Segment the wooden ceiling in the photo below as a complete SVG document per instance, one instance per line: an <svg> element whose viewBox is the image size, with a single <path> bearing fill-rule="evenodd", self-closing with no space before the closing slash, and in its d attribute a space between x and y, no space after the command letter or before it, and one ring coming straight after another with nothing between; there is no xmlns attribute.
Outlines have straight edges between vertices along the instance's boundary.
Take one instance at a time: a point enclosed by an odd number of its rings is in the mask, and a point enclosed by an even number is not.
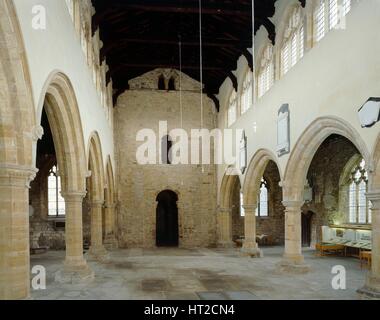
<svg viewBox="0 0 380 320"><path fill-rule="evenodd" d="M200 80L199 13L199 0L92 0L96 12L93 17L92 25L93 33L100 27L100 37L103 43L100 55L102 60L106 57L110 69L107 75L107 82L112 78L114 89L114 100L128 88L128 81L144 73L156 68L180 68L179 41L182 48L182 71L198 81ZM247 49L252 46L252 0L202 0L202 22L203 80L206 93L215 100L215 96L226 77L230 77L236 88L237 82L231 71L236 69L239 56L244 53L252 69L252 58ZM274 16L276 0L255 0L255 32L263 25L268 31L270 40L275 41L275 27L268 18Z"/></svg>

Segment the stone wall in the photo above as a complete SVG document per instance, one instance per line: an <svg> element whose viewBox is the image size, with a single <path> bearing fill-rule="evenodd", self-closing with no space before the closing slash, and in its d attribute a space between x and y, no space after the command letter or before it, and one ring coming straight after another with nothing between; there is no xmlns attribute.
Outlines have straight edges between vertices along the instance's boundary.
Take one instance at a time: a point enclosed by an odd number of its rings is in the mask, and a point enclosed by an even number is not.
<svg viewBox="0 0 380 320"><path fill-rule="evenodd" d="M136 156L137 148L145 142L136 142L136 135L140 129L152 129L156 135L156 160L159 161L159 150L161 146L161 140L158 133L159 121L167 121L169 131L175 128L181 128L181 116L179 82L179 71L157 69L131 81L129 90L124 93L119 97L115 111L115 137L117 169L116 174L118 189L118 239L121 247L154 247L156 242L156 197L162 191L168 189L178 193L179 231L179 247L213 246L216 242L216 184L215 165L181 165L155 164L141 165L137 163ZM200 91L200 84L187 76L182 75L182 98L183 128L190 135L190 129L199 129L201 122ZM216 125L215 107L212 101L204 95L203 127L213 129ZM168 82L168 77L174 77L177 91L158 90L158 79L162 74Z"/></svg>

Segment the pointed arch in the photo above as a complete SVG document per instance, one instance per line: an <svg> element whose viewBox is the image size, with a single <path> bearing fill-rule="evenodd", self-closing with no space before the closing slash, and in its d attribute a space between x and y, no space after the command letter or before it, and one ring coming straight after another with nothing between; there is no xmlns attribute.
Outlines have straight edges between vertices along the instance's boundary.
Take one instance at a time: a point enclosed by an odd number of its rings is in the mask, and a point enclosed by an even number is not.
<svg viewBox="0 0 380 320"><path fill-rule="evenodd" d="M97 132L93 132L90 136L88 147L88 163L89 167L88 168L91 173L91 196L92 200L104 200L104 172L103 158L101 144L99 136Z"/></svg>
<svg viewBox="0 0 380 320"><path fill-rule="evenodd" d="M322 117L317 119L310 124L302 134L298 140L292 151L288 161L284 177L283 189L284 193L284 200L302 201L303 197L304 186L309 168L312 160L319 147L330 135L335 134L342 136L351 141L364 158L367 164L369 163L370 157L365 143L356 130L346 121L337 117L330 116L332 117Z"/></svg>
<svg viewBox="0 0 380 320"><path fill-rule="evenodd" d="M241 186L240 176L233 174L233 172L230 172L231 168L227 168L227 169L223 177L220 190L220 207L223 208L231 208L232 204L232 201L233 191L236 186L236 183L240 183Z"/></svg>
<svg viewBox="0 0 380 320"><path fill-rule="evenodd" d="M0 12L4 13L4 17L0 22L0 88L4 88L0 92L0 163L4 164L24 166L30 168L34 165L33 154L33 142L36 138L35 128L36 124L35 111L28 62L17 15L12 1L6 0L0 2Z"/></svg>
<svg viewBox="0 0 380 320"><path fill-rule="evenodd" d="M108 156L107 159L105 175L106 179L106 194L105 194L107 202L113 204L115 201L115 188L114 175L111 158L112 157Z"/></svg>
<svg viewBox="0 0 380 320"><path fill-rule="evenodd" d="M276 156L270 151L265 149L259 149L254 155L251 160L245 177L243 188L244 204L248 206L249 205L255 205L257 202L257 197L259 193L262 178L264 174L266 168L269 162L272 161L276 164L281 180L282 176L278 165Z"/></svg>
<svg viewBox="0 0 380 320"><path fill-rule="evenodd" d="M67 76L60 72L56 72L52 77L45 94L44 106L52 132L55 147L57 155L57 160L61 178L63 192L81 191L85 191L85 179L87 171L83 133L79 110L75 94L70 81Z"/></svg>
<svg viewBox="0 0 380 320"><path fill-rule="evenodd" d="M370 162L372 163L366 162L369 163L369 173L370 171L369 180L369 190L372 191L380 191L380 134L379 134L376 141L375 146L372 152L371 158L372 162Z"/></svg>

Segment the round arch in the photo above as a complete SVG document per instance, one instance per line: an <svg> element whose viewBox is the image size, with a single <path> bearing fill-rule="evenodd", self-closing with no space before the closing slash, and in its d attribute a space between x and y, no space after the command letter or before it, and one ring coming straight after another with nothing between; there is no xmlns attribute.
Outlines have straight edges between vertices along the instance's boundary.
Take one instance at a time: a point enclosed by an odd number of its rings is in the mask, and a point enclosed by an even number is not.
<svg viewBox="0 0 380 320"><path fill-rule="evenodd" d="M277 168L279 172L280 178L282 181L282 175L280 171L280 167L278 165L276 156L270 151L265 149L259 149L252 158L248 167L244 182L243 188L244 204L248 206L251 205L255 205L257 201L257 196L260 189L261 180L264 174L266 168L269 162L272 161L275 163Z"/></svg>
<svg viewBox="0 0 380 320"><path fill-rule="evenodd" d="M363 140L354 128L344 120L337 117L321 117L312 122L302 134L298 140L289 158L284 177L283 189L284 195L284 200L291 201L302 201L303 197L304 186L308 171L312 160L319 147L330 135L335 134L345 137L354 144L354 145L361 154L367 163L369 163L370 156Z"/></svg>
<svg viewBox="0 0 380 320"><path fill-rule="evenodd" d="M83 133L79 111L74 91L69 79L62 73L56 73L52 79L46 91L44 106L52 132L54 144L56 149L58 166L60 171L63 192L71 192L76 191L85 192L85 179L87 171Z"/></svg>

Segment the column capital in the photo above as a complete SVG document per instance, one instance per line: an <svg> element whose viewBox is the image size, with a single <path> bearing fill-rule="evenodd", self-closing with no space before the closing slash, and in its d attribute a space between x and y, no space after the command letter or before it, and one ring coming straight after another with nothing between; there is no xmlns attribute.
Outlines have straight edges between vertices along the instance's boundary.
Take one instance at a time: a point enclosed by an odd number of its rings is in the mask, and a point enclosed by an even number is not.
<svg viewBox="0 0 380 320"><path fill-rule="evenodd" d="M30 183L35 177L38 171L38 169L34 167L23 166L21 165L4 164L0 164L0 185L9 186L13 186L24 187L29 188Z"/></svg>
<svg viewBox="0 0 380 320"><path fill-rule="evenodd" d="M93 200L90 202L91 206L103 206L104 204L104 200Z"/></svg>
<svg viewBox="0 0 380 320"><path fill-rule="evenodd" d="M380 190L375 190L373 191L367 192L366 195L367 199L371 201L372 205L372 209L380 209Z"/></svg>
<svg viewBox="0 0 380 320"><path fill-rule="evenodd" d="M245 211L250 211L254 212L256 210L257 206L258 205L244 205L242 206Z"/></svg>
<svg viewBox="0 0 380 320"><path fill-rule="evenodd" d="M301 208L303 205L305 201L303 199L302 201L296 200L285 200L281 202L286 208L290 208L301 209Z"/></svg>
<svg viewBox="0 0 380 320"><path fill-rule="evenodd" d="M82 202L87 193L86 191L62 191L61 194L63 198L64 198L66 202Z"/></svg>
<svg viewBox="0 0 380 320"><path fill-rule="evenodd" d="M232 208L225 208L219 207L218 210L220 213L231 213L232 212Z"/></svg>

